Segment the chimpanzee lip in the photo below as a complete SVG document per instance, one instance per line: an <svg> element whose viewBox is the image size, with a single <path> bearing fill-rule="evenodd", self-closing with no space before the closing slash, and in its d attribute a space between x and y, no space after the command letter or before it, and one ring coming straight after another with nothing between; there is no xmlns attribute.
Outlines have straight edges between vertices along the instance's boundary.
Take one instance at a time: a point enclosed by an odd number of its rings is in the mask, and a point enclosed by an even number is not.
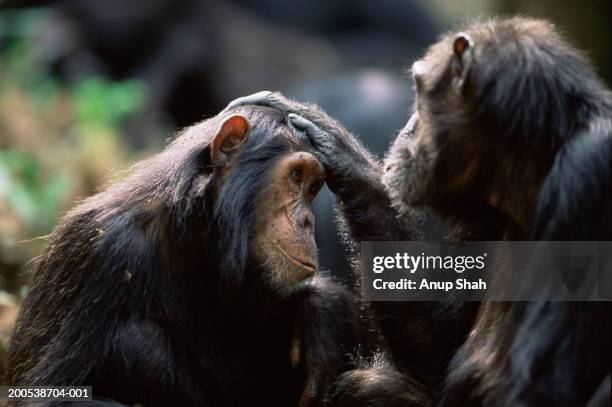
<svg viewBox="0 0 612 407"><path fill-rule="evenodd" d="M293 260L301 266L306 269L313 272L317 269L316 268L313 263L303 260L293 257L290 258Z"/></svg>
<svg viewBox="0 0 612 407"><path fill-rule="evenodd" d="M279 247L279 249L285 257L300 268L305 269L310 272L313 273L316 271L316 267L313 262L312 262L295 257L288 254L283 248Z"/></svg>

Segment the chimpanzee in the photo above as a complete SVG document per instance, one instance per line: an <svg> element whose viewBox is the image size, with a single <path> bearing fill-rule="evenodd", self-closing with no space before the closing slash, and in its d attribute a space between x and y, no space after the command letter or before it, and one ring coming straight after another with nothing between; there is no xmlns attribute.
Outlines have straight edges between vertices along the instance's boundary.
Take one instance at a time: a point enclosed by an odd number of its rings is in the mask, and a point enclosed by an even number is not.
<svg viewBox="0 0 612 407"><path fill-rule="evenodd" d="M417 94L415 113L394 144L387 159L384 179L397 207L426 206L456 222L456 235L478 240L612 240L612 94L601 82L579 52L560 37L548 22L515 18L481 22L470 25L462 32L449 35L433 46L424 58L413 65L412 72ZM469 338L453 358L442 401L443 405L584 405L609 373L612 339L609 316L611 307L604 303L507 303L492 302L483 304Z"/></svg>
<svg viewBox="0 0 612 407"><path fill-rule="evenodd" d="M356 240L400 240L418 237L409 223L416 207L429 208L454 223L453 239L498 240L543 239L612 240L612 96L580 55L557 34L549 23L530 19L514 18L473 23L457 34L447 35L430 49L424 59L415 63L412 70L416 91L415 112L390 149L383 172L348 132L311 105L298 104L274 93L264 92L240 99L231 104L252 103L268 105L289 113L290 122L306 132L328 174L328 183L337 196L347 231ZM596 390L609 385L611 336L608 305L603 303L395 303L371 303L396 369L376 367L344 373L334 394L335 405L491 405L585 405ZM424 388L410 384L414 377Z"/></svg>
<svg viewBox="0 0 612 407"><path fill-rule="evenodd" d="M308 139L288 126L285 116L270 108L247 106L221 114L189 128L159 154L136 165L126 178L87 199L70 211L50 237L49 247L40 259L32 286L24 302L9 347L9 383L22 386L92 385L94 398L134 405L236 406L253 405L303 406L316 404L323 398L327 386L338 373L351 367L351 353L355 347L358 311L350 293L318 273L313 216L309 208L325 179L324 168L313 154Z"/></svg>

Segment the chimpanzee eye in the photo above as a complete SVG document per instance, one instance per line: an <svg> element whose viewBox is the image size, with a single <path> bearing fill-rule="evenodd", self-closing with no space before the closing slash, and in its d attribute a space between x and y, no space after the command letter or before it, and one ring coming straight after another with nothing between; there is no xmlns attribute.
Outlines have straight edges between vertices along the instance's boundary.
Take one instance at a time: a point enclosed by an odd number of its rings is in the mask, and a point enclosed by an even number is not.
<svg viewBox="0 0 612 407"><path fill-rule="evenodd" d="M293 180L296 182L300 182L302 175L302 170L299 168L292 170L291 176L292 180Z"/></svg>

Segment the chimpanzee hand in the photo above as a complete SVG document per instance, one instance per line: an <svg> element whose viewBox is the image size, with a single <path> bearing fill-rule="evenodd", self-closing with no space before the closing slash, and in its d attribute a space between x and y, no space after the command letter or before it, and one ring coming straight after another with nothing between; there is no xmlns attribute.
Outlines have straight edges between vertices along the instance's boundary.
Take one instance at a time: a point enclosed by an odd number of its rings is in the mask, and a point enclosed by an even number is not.
<svg viewBox="0 0 612 407"><path fill-rule="evenodd" d="M225 110L231 109L245 105L258 105L272 107L288 115L289 122L297 131L302 131L307 135L315 149L314 153L324 166L327 173L327 182L330 189L341 197L354 197L355 192L362 193L373 186L380 184L379 179L381 172L380 165L349 131L314 104L298 102L288 98L278 92L264 91L236 99L227 106Z"/></svg>
<svg viewBox="0 0 612 407"><path fill-rule="evenodd" d="M331 190L337 193L341 190L344 183L356 182L360 172L359 163L369 164L367 158L363 157L357 149L340 133L330 133L322 129L311 121L302 116L293 113L289 113L288 118L290 126L304 133L308 138L314 148L314 154L323 165L326 170L327 176L327 182Z"/></svg>

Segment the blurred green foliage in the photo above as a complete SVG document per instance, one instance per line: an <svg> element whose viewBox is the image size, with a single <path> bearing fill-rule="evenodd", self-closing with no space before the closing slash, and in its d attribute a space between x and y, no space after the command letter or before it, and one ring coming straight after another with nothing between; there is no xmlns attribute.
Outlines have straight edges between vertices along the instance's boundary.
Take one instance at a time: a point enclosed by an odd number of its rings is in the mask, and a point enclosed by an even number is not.
<svg viewBox="0 0 612 407"><path fill-rule="evenodd" d="M43 177L41 165L30 152L12 149L0 152L0 198L5 199L10 208L14 210L15 214L20 217L28 230L35 230L42 229L57 222L57 215L60 209L60 205L69 188L68 182L65 174L55 174L51 177Z"/></svg>
<svg viewBox="0 0 612 407"><path fill-rule="evenodd" d="M118 128L123 118L137 111L143 104L145 100L145 87L142 82L135 80L128 80L121 82L112 83L102 78L92 78L83 81L77 85L74 91L76 110L76 120L89 126L97 126L114 128Z"/></svg>
<svg viewBox="0 0 612 407"><path fill-rule="evenodd" d="M64 87L49 75L44 65L37 62L34 56L34 49L27 39L14 39L8 45L2 56L3 65L0 74L0 100L8 87L21 89L26 95L29 102L38 110L68 95L66 102L74 105L73 127L78 138L95 137L100 134L96 129L106 131L102 137L117 137L123 119L139 110L145 101L146 89L143 83L133 80L113 82L100 77L88 78L71 87ZM70 192L69 178L61 168L55 169L50 173L46 172L44 166L31 151L21 151L21 146L17 145L0 152L0 195L24 222L29 229L42 229L57 222L57 214L66 194Z"/></svg>
<svg viewBox="0 0 612 407"><path fill-rule="evenodd" d="M30 259L40 253L42 240L29 241L34 237L48 234L57 223L62 212L70 208L78 197L89 195L109 178L109 170L125 168L134 155L124 143L122 124L126 118L139 112L147 101L147 89L145 84L136 80L112 81L102 77L87 77L74 84L62 83L53 77L39 47L36 29L47 17L46 13L38 11L0 11L0 284L10 291L12 287L18 296L22 283L8 283L17 279Z"/></svg>

